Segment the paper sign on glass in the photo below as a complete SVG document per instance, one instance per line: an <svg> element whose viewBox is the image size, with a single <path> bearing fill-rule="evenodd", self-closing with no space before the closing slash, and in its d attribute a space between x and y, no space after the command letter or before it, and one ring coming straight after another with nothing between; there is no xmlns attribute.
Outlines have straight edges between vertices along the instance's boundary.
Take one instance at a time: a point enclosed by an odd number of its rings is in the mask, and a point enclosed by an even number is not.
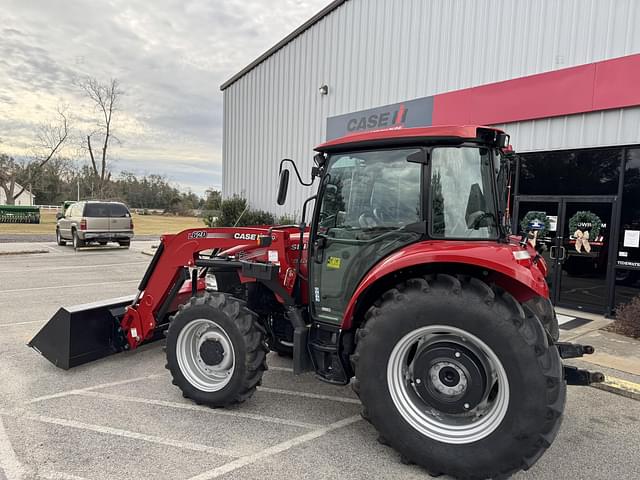
<svg viewBox="0 0 640 480"><path fill-rule="evenodd" d="M640 247L640 230L625 230L624 234L623 247L629 247L636 248Z"/></svg>

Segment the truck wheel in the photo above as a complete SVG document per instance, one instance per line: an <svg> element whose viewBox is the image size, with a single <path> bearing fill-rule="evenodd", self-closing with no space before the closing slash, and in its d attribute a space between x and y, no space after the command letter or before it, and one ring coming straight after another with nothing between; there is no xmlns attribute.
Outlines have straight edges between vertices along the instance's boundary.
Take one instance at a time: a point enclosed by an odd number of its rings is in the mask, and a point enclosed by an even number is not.
<svg viewBox="0 0 640 480"><path fill-rule="evenodd" d="M367 418L378 430L383 438L407 460L422 466L431 474L445 474L465 479L505 478L517 471L531 467L554 440L561 423L566 394L561 361L556 347L548 344L547 337L537 317L525 309L510 295L475 278L439 275L431 277L414 278L385 293L380 301L367 312L365 324L358 330L356 351L351 357L356 377L353 385L363 404Z"/></svg>
<svg viewBox="0 0 640 480"><path fill-rule="evenodd" d="M72 241L73 247L76 251L79 247L80 248L85 246L85 242L79 238L76 229L72 230Z"/></svg>
<svg viewBox="0 0 640 480"><path fill-rule="evenodd" d="M63 240L59 229L56 229L56 241L58 246L66 246L66 241Z"/></svg>
<svg viewBox="0 0 640 480"><path fill-rule="evenodd" d="M260 383L263 372L266 368L266 353L265 332L257 322L255 314L247 309L243 301L221 293L208 293L199 297L192 297L189 303L180 307L178 313L172 318L167 332L166 355L167 362L166 367L171 372L173 383L182 390L184 396L193 399L196 403L216 407L223 407L242 402L251 397Z"/></svg>

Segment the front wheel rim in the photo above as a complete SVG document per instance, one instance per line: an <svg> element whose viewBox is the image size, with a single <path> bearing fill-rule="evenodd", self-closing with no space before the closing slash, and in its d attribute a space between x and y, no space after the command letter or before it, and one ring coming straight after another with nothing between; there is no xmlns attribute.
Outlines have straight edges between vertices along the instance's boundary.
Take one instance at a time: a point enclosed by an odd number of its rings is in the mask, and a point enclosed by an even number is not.
<svg viewBox="0 0 640 480"><path fill-rule="evenodd" d="M419 432L431 439L450 444L467 444L486 438L501 424L507 412L509 404L509 384L507 375L501 361L488 345L473 334L455 327L440 325L431 325L416 329L400 339L392 350L387 366L387 382L392 401L403 419ZM449 413L435 407L433 402L425 401L425 391L434 392L433 397L440 397L452 402L456 399L464 398L473 379L478 385L480 377L485 379L481 400L474 404L464 403L464 412ZM437 348L442 350L448 348L465 352L467 357L476 359L475 363L470 366L480 374L470 373L469 363L458 362L459 352L450 358L438 357ZM433 350L432 360L426 372L414 371L419 360L428 356ZM451 383L439 381L443 372L450 374ZM424 385L430 381L431 385Z"/></svg>
<svg viewBox="0 0 640 480"><path fill-rule="evenodd" d="M186 380L197 389L206 392L214 392L223 389L230 381L235 370L235 351L232 343L226 331L217 322L207 319L196 319L184 326L178 336L176 343L176 355L179 368ZM201 354L203 343L208 342L217 342L222 350L222 358L220 362L214 365L207 364Z"/></svg>

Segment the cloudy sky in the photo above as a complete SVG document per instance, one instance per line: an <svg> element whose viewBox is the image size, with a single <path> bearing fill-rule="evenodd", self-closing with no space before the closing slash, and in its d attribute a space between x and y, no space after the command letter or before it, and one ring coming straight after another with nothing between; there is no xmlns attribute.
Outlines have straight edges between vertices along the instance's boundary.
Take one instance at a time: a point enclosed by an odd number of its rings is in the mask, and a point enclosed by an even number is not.
<svg viewBox="0 0 640 480"><path fill-rule="evenodd" d="M113 77L118 79L125 94L113 122L116 134L122 143L112 148L113 171L127 170L142 174L161 173L177 184L201 194L207 188L221 186L222 96L218 86L326 5L328 0L0 0L0 151L19 156L31 153L37 124L55 119L57 105L67 105L73 118L74 136L79 139L92 129L93 111L76 85L78 80L88 75L105 82ZM69 144L68 154L76 154L75 141ZM81 153L79 161L88 161Z"/></svg>

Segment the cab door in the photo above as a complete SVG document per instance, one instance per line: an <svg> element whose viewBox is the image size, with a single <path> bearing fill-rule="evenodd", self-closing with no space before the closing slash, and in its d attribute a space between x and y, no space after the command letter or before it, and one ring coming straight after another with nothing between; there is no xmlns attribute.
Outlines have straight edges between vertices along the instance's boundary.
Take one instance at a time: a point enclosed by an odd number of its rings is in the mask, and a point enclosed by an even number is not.
<svg viewBox="0 0 640 480"><path fill-rule="evenodd" d="M317 225L312 236L312 247L310 259L310 303L315 318L328 323L340 324L346 305L366 272L381 259L399 248L422 239L426 230L423 216L422 193L423 164L415 161L425 153L419 148L349 153L334 155L329 159L316 216Z"/></svg>

